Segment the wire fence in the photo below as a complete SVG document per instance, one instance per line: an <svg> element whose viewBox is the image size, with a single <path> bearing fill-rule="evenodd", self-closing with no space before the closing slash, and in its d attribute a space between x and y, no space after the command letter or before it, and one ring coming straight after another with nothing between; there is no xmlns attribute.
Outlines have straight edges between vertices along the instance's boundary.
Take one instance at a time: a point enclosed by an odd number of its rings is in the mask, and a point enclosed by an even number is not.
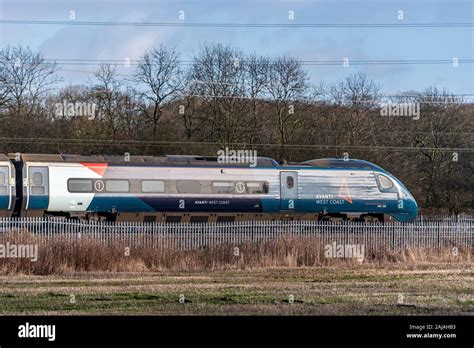
<svg viewBox="0 0 474 348"><path fill-rule="evenodd" d="M156 249L188 250L206 248L224 244L236 246L248 243L259 244L279 239L292 238L311 241L317 240L319 245L326 245L334 243L348 245L361 244L371 250L396 250L406 248L422 248L439 249L448 247L465 248L472 250L474 238L474 219L449 220L437 221L418 221L411 223L367 224L350 222L336 223L317 221L252 221L225 223L198 223L194 224L170 223L118 222L84 221L31 217L15 219L5 218L0 219L0 242L6 240L12 236L33 236L36 242L41 245L60 240L72 243L91 239L104 244L118 243L129 247L144 247Z"/></svg>

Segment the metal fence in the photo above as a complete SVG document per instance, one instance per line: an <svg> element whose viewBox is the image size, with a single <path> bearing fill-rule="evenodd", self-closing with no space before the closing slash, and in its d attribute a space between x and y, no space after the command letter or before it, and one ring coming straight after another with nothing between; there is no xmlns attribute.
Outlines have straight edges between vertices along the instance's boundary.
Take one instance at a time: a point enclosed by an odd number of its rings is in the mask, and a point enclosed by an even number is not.
<svg viewBox="0 0 474 348"><path fill-rule="evenodd" d="M468 215L418 215L418 216L415 222L474 222L474 216Z"/></svg>
<svg viewBox="0 0 474 348"><path fill-rule="evenodd" d="M106 244L115 243L132 247L151 247L158 250L168 249L185 250L205 248L223 244L238 246L246 243L259 244L279 239L288 240L293 238L316 242L320 245L335 243L342 244L363 244L367 250L380 250L408 248L432 248L437 249L446 247L473 248L474 234L474 219L429 222L419 221L412 223L368 224L346 222L338 224L329 222L307 221L256 221L225 223L204 223L192 224L174 223L110 222L69 220L46 218L28 218L12 219L0 218L0 241L17 236L33 237L38 244L45 244L59 240L74 243L90 239Z"/></svg>

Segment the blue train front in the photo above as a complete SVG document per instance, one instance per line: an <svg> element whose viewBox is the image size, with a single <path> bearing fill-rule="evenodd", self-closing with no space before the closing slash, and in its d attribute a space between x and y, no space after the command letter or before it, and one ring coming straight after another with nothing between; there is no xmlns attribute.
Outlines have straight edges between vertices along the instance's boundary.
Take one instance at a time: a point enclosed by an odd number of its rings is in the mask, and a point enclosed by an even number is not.
<svg viewBox="0 0 474 348"><path fill-rule="evenodd" d="M216 158L194 156L132 157L128 160L114 156L38 155L24 155L22 159L23 191L21 214L29 216L53 215L91 219L181 222L200 222L285 219L379 221L390 219L407 222L416 219L418 208L416 202L406 187L394 176L374 164L359 160L321 159L294 164L280 165L270 158L258 158L256 167L243 163L219 163Z"/></svg>

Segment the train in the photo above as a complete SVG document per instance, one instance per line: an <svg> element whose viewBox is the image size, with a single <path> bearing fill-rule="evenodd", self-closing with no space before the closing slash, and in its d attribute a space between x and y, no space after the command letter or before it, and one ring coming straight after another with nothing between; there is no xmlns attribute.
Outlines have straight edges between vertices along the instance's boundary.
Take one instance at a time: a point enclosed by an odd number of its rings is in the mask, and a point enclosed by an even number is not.
<svg viewBox="0 0 474 348"><path fill-rule="evenodd" d="M4 217L50 217L89 220L192 223L246 221L251 220L315 220L381 222L394 220L409 223L417 218L418 207L414 197L400 180L379 166L364 160L328 158L318 159L295 163L281 163L266 157L258 157L254 165L224 161L218 157L196 156L98 156L40 154L0 154L0 215Z"/></svg>

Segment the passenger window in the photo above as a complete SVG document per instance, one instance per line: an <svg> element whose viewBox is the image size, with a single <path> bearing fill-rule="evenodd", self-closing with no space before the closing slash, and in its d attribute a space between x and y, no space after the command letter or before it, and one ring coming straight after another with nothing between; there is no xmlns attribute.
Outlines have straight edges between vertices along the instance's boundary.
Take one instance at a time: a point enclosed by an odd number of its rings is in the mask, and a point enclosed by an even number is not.
<svg viewBox="0 0 474 348"><path fill-rule="evenodd" d="M42 174L43 173L38 172L34 172L32 178L32 182L34 186L41 186L43 181Z"/></svg>
<svg viewBox="0 0 474 348"><path fill-rule="evenodd" d="M161 193L165 192L165 182L160 180L142 180L141 184L141 188L142 192L147 193Z"/></svg>
<svg viewBox="0 0 474 348"><path fill-rule="evenodd" d="M393 187L393 183L392 180L384 175L379 175L378 177L381 189L386 190L388 190L392 188Z"/></svg>
<svg viewBox="0 0 474 348"><path fill-rule="evenodd" d="M233 193L233 183L231 182L212 182L212 193L221 194L228 194Z"/></svg>
<svg viewBox="0 0 474 348"><path fill-rule="evenodd" d="M286 183L287 181L287 188L289 189L293 189L294 187L294 178L291 176L287 176Z"/></svg>
<svg viewBox="0 0 474 348"><path fill-rule="evenodd" d="M68 191L71 192L92 192L93 190L93 185L92 180L88 179L69 179L68 184Z"/></svg>
<svg viewBox="0 0 474 348"><path fill-rule="evenodd" d="M129 192L129 181L127 180L106 180L105 184L107 193L108 192Z"/></svg>
<svg viewBox="0 0 474 348"><path fill-rule="evenodd" d="M268 193L268 184L265 182L247 182L247 187L249 195L250 194L259 194Z"/></svg>
<svg viewBox="0 0 474 348"><path fill-rule="evenodd" d="M178 193L201 193L200 182L196 180L180 180L182 181L177 181L177 189Z"/></svg>
<svg viewBox="0 0 474 348"><path fill-rule="evenodd" d="M5 174L2 172L0 172L0 184L1 186L6 185L5 178Z"/></svg>

